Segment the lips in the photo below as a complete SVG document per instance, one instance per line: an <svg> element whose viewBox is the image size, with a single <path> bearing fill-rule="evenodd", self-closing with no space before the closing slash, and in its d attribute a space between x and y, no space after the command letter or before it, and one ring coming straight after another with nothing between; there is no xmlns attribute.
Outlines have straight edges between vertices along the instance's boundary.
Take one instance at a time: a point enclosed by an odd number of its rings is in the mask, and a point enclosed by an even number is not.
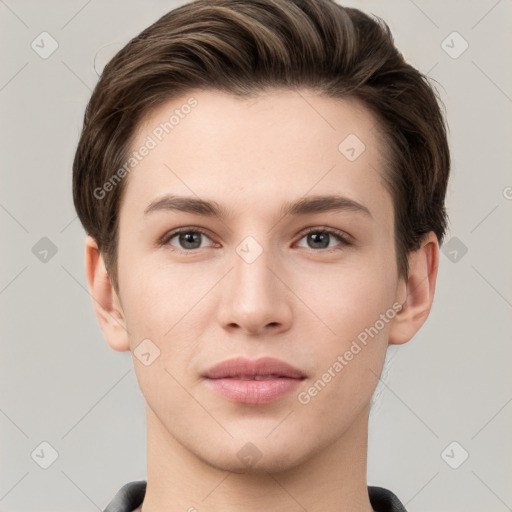
<svg viewBox="0 0 512 512"><path fill-rule="evenodd" d="M260 405L275 401L297 388L306 377L302 371L281 360L267 357L254 360L239 357L222 362L209 369L204 375L207 384L230 401L245 404Z"/></svg>
<svg viewBox="0 0 512 512"><path fill-rule="evenodd" d="M210 379L231 378L237 378L243 380L262 380L272 378L284 378L301 379L305 377L302 371L281 360L268 357L252 360L241 357L224 361L216 365L206 372L205 376Z"/></svg>

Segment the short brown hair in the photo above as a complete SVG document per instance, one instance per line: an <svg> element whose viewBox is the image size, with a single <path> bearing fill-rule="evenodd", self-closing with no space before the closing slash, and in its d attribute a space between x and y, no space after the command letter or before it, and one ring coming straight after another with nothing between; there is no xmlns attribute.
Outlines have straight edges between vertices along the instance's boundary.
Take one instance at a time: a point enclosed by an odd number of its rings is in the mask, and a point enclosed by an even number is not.
<svg viewBox="0 0 512 512"><path fill-rule="evenodd" d="M103 186L125 162L138 126L142 119L161 104L194 89L214 89L249 98L268 88L308 88L328 97L357 99L372 112L384 137L387 154L384 177L393 200L395 215L395 243L399 276L408 276L408 253L418 248L424 235L433 230L441 245L446 229L447 217L444 205L450 165L450 158L445 125L437 93L423 74L407 63L395 46L389 27L381 19L367 15L356 9L343 7L332 0L195 0L167 13L129 42L106 66L86 108L83 127L73 164L73 196L77 213L87 233L97 241L115 289L119 290L117 275L117 247L120 205L125 179L99 200L95 191Z"/></svg>

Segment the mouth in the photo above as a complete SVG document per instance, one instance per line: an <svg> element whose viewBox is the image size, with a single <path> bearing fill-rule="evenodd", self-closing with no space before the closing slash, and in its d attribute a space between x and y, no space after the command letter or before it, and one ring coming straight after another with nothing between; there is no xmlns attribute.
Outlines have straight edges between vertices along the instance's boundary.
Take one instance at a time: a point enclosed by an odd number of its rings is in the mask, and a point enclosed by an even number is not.
<svg viewBox="0 0 512 512"><path fill-rule="evenodd" d="M221 362L209 369L203 376L210 388L214 390L232 402L255 405L261 405L276 401L297 388L306 377L302 371L283 361L272 358L262 358L253 360L240 357Z"/></svg>
<svg viewBox="0 0 512 512"><path fill-rule="evenodd" d="M233 378L239 380L267 380L281 378L286 378L285 376L276 374L273 374L269 375L256 375L252 376L242 375L234 377L224 377L227 378Z"/></svg>
<svg viewBox="0 0 512 512"><path fill-rule="evenodd" d="M267 378L287 378L300 379L306 377L302 371L286 362L281 360L269 357L265 357L253 360L243 357L237 357L222 362L211 367L203 376L210 379L231 378L237 378L243 380L250 380L254 379L261 380Z"/></svg>

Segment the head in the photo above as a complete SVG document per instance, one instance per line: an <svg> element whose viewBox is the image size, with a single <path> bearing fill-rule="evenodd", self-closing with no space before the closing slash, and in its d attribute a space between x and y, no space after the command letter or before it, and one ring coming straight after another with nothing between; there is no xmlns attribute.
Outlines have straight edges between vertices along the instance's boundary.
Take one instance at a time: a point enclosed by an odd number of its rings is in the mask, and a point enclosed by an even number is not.
<svg viewBox="0 0 512 512"><path fill-rule="evenodd" d="M288 468L340 438L366 412L389 344L410 341L430 313L440 248L446 229L445 197L450 162L444 121L435 91L424 76L402 59L385 22L327 0L312 1L270 0L247 1L199 0L169 12L132 40L107 64L88 104L73 167L73 190L76 209L87 234L87 275L99 321L112 349L133 351L147 338L160 354L148 367L134 357L136 372L153 419L184 446L208 462L228 469L242 463L234 456L244 442L252 442L263 453L261 468ZM205 386L204 372L213 364L233 355L278 357L301 369L306 376L297 392L265 406L236 405ZM267 436L286 410L295 410L294 420ZM305 443L299 434L305 429L320 429L319 435ZM336 209L326 209L326 195L343 197ZM218 430L218 440L212 443L207 432ZM337 357L352 352L342 364ZM329 413L333 422L319 422ZM174 230L186 226L181 235Z"/></svg>

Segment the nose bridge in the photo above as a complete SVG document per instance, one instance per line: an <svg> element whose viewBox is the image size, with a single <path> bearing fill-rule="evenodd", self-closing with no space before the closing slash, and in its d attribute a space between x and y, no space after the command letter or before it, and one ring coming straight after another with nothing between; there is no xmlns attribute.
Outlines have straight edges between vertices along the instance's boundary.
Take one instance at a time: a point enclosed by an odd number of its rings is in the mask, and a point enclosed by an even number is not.
<svg viewBox="0 0 512 512"><path fill-rule="evenodd" d="M276 269L280 267L274 252L269 247L269 235L247 235L235 249L232 260L233 268L229 282L229 289L224 296L221 311L221 321L225 326L235 324L249 331L258 331L269 325L274 327L286 324L289 319L289 305L285 303L282 289L283 285L275 275Z"/></svg>
<svg viewBox="0 0 512 512"><path fill-rule="evenodd" d="M271 292L275 286L275 278L273 274L269 269L273 264L271 251L269 248L269 236L264 239L262 235L247 235L235 249L236 254L233 259L234 269L233 275L234 295L244 302L248 308L253 308L262 303L261 301L269 302L272 296L277 294Z"/></svg>

